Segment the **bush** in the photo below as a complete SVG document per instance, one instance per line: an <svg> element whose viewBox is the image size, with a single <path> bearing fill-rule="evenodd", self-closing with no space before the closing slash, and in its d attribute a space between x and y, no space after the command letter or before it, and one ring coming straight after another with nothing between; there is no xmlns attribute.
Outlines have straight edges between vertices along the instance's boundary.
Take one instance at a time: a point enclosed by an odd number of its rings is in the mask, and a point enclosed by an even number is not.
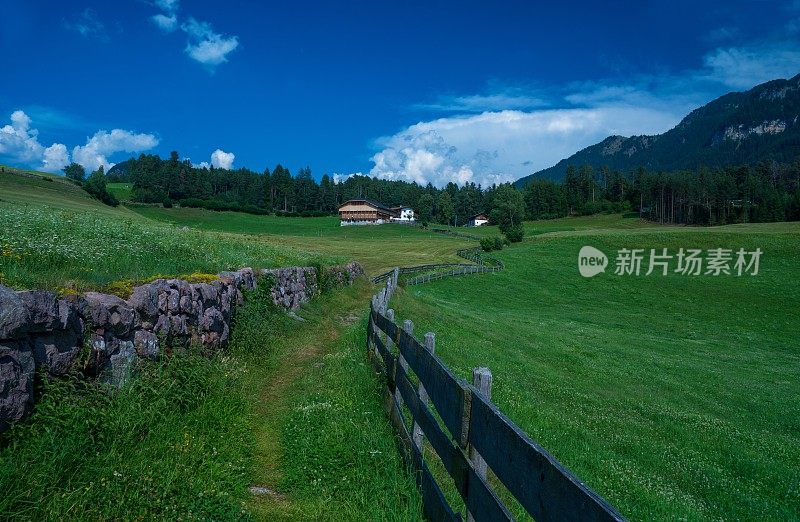
<svg viewBox="0 0 800 522"><path fill-rule="evenodd" d="M171 208L173 207L173 203L172 201L169 197L165 197L162 204L163 206L163 208Z"/></svg>
<svg viewBox="0 0 800 522"><path fill-rule="evenodd" d="M483 251L488 252L498 250L502 250L504 246L504 242L503 237L497 236L495 237L485 237L480 240L480 245Z"/></svg>
<svg viewBox="0 0 800 522"><path fill-rule="evenodd" d="M524 236L524 229L521 224L507 229L504 234L507 240L511 243L517 243L522 241Z"/></svg>

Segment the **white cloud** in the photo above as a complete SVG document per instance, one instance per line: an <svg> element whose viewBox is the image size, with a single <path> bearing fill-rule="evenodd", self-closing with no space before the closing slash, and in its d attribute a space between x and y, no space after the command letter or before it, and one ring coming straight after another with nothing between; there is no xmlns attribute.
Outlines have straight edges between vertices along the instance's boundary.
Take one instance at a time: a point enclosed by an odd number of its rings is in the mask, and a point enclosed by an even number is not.
<svg viewBox="0 0 800 522"><path fill-rule="evenodd" d="M10 118L11 124L3 126L0 130L0 157L6 157L15 162L28 164L41 158L44 148L38 141L38 131L30 128L31 120L21 109L13 112Z"/></svg>
<svg viewBox="0 0 800 522"><path fill-rule="evenodd" d="M238 47L238 36L232 36L228 37L218 33L214 32L210 24L206 22L201 22L190 17L188 23L183 24L181 28L189 37L189 41L186 46L185 51L191 58L211 68L227 61L227 55Z"/></svg>
<svg viewBox="0 0 800 522"><path fill-rule="evenodd" d="M220 149L216 149L211 155L211 164L216 168L227 169L231 169L235 158L235 154L227 152L225 152Z"/></svg>
<svg viewBox="0 0 800 522"><path fill-rule="evenodd" d="M161 13L154 15L150 18L158 27L166 32L171 32L177 29L177 17L175 14L167 15Z"/></svg>
<svg viewBox="0 0 800 522"><path fill-rule="evenodd" d="M142 133L138 134L120 129L114 129L110 131L99 131L93 136L87 139L87 143L83 146L76 146L73 150L72 156L74 161L84 166L87 170L92 171L102 165L106 171L115 164L108 162L108 157L117 152L140 152L154 147L160 142L154 135Z"/></svg>
<svg viewBox="0 0 800 522"><path fill-rule="evenodd" d="M629 135L639 133L651 134L665 131L680 120L677 116L667 112L646 108L622 107L602 107L590 109L559 109L530 112L516 111L487 112L477 115L451 117L415 124L395 135L379 139L377 143L382 149L371 158L374 165L368 175L384 179L414 181L420 184L431 183L440 187L451 181L461 184L470 181L484 186L513 180L554 164L578 150L614 134Z"/></svg>
<svg viewBox="0 0 800 522"><path fill-rule="evenodd" d="M56 172L60 171L70 163L67 147L63 144L55 143L44 150L43 155L41 169L46 172Z"/></svg>

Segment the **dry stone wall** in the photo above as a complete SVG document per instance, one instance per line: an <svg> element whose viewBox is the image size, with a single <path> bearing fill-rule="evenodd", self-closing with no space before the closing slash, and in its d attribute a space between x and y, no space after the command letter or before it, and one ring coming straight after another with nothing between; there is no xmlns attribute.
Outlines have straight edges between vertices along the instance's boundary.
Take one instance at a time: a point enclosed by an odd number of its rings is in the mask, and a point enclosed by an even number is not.
<svg viewBox="0 0 800 522"><path fill-rule="evenodd" d="M196 346L210 352L225 348L229 340L232 317L237 306L243 304L243 291L255 289L259 280L270 281L273 302L284 309L295 310L319 292L317 272L314 267L292 267L257 271L250 268L220 273L218 279L208 283L192 283L178 279L161 279L136 287L127 301L112 295L94 292L60 297L49 291L14 291L0 284L0 433L30 412L34 401L34 379L37 371L46 372L52 376L61 376L75 370L118 386L125 381L138 358L155 359L162 355ZM360 264L354 263L325 269L329 286L342 286L350 284L364 273Z"/></svg>

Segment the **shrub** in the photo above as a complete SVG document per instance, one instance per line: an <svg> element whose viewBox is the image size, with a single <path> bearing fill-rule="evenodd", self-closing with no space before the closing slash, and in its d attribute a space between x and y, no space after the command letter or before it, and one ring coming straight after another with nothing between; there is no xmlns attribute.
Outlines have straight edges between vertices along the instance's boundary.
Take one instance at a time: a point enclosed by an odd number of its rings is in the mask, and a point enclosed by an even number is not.
<svg viewBox="0 0 800 522"><path fill-rule="evenodd" d="M511 243L517 243L522 241L524 236L524 229L521 224L508 228L504 233L507 240Z"/></svg>
<svg viewBox="0 0 800 522"><path fill-rule="evenodd" d="M488 252L498 250L502 250L504 246L504 239L500 236L496 236L494 237L485 237L480 240L480 245L483 251Z"/></svg>
<svg viewBox="0 0 800 522"><path fill-rule="evenodd" d="M173 203L172 201L169 197L165 197L162 204L163 206L163 208L171 208L173 207Z"/></svg>

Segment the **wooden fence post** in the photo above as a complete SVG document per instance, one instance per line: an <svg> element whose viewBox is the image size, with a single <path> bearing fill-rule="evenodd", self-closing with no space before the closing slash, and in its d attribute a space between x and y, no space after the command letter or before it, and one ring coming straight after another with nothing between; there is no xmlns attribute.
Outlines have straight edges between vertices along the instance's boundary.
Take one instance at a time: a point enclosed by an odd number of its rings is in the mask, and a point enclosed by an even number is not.
<svg viewBox="0 0 800 522"><path fill-rule="evenodd" d="M423 432L420 426L414 421L412 429L412 440L417 447L422 453L423 445ZM425 334L425 347L432 355L435 351L435 335L432 331ZM423 405L427 406L429 402L429 397L424 385L420 381L418 389L418 393L420 400Z"/></svg>
<svg viewBox="0 0 800 522"><path fill-rule="evenodd" d="M490 369L483 367L473 369L473 384L487 399L491 399L491 395L492 375ZM486 480L487 474L487 464L478 452L470 445L469 454L470 460L476 472L482 479ZM467 522L474 522L474 517L468 511L467 516Z"/></svg>
<svg viewBox="0 0 800 522"><path fill-rule="evenodd" d="M401 368L408 374L409 367L407 362L401 353L398 353L398 363ZM403 330L409 334L413 334L413 322L410 320L405 320L403 324ZM395 393L397 400L399 404L404 404L400 391L399 387L396 387Z"/></svg>

